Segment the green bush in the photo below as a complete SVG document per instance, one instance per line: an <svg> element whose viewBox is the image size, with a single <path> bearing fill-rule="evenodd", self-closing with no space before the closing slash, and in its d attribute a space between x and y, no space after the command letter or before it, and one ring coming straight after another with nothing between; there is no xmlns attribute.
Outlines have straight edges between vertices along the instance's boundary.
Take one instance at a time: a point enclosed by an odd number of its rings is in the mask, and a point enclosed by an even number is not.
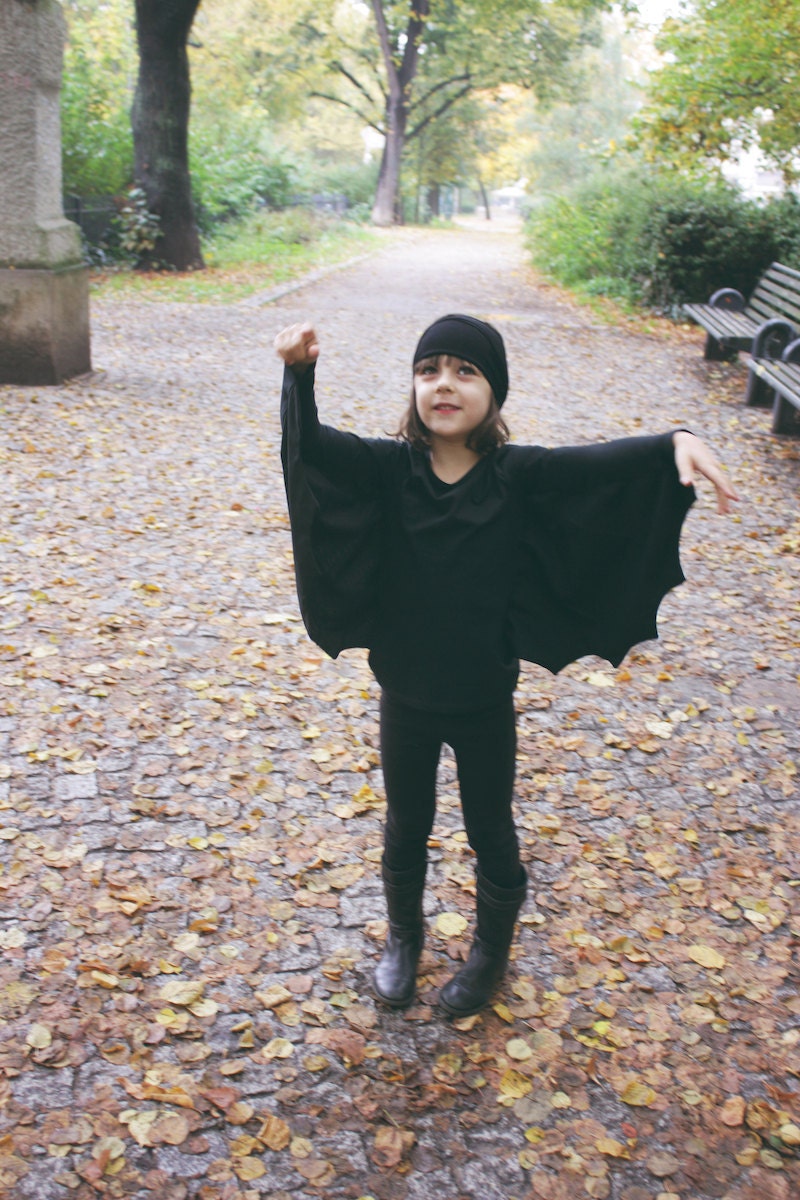
<svg viewBox="0 0 800 1200"><path fill-rule="evenodd" d="M192 130L190 156L193 196L199 225L206 234L218 222L242 216L255 206L282 207L290 201L293 185L293 171L290 165L263 143L263 131L233 119L224 128L217 124L207 125L199 122Z"/></svg>
<svg viewBox="0 0 800 1200"><path fill-rule="evenodd" d="M130 185L133 173L133 148L130 113L135 62L130 30L130 17L117 6L107 14L103 38L98 38L89 13L85 13L74 4L69 6L69 36L65 51L63 80L60 97L63 188L65 193L83 197L104 196L122 192Z"/></svg>
<svg viewBox="0 0 800 1200"><path fill-rule="evenodd" d="M341 163L331 164L309 171L302 179L302 190L310 194L319 193L345 196L349 207L372 205L376 189L379 163Z"/></svg>
<svg viewBox="0 0 800 1200"><path fill-rule="evenodd" d="M705 301L721 286L732 287L748 295L765 269L776 256L777 246L765 209L752 201L743 200L731 189L716 188L699 194L680 194L668 197L666 202L652 208L640 234L643 252L649 256L648 269L643 280L642 299L660 310L671 310L686 302Z"/></svg>
<svg viewBox="0 0 800 1200"><path fill-rule="evenodd" d="M772 229L776 247L776 256L778 261L800 270L800 197L792 193L771 200L766 209L766 215Z"/></svg>
<svg viewBox="0 0 800 1200"><path fill-rule="evenodd" d="M604 170L568 197L553 197L534 208L528 221L528 242L535 264L563 283L594 294L609 295L675 314L683 302L705 301L718 287L731 286L749 295L763 271L773 259L800 266L800 203L792 196L763 205L744 199L732 185L688 178L672 172L656 172L635 164Z"/></svg>
<svg viewBox="0 0 800 1200"><path fill-rule="evenodd" d="M279 211L254 211L244 217L216 227L210 240L206 242L204 249L209 265L231 266L270 262L274 257L294 253L324 239L326 232L335 226L335 222L306 208L297 207Z"/></svg>

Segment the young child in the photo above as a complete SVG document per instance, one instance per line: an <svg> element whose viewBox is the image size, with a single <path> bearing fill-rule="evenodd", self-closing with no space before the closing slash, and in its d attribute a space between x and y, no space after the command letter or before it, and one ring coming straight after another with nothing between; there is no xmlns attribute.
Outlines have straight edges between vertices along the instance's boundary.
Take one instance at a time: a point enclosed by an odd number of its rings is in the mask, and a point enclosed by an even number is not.
<svg viewBox="0 0 800 1200"><path fill-rule="evenodd" d="M422 335L414 354L412 395L397 438L366 439L319 424L314 395L314 371L320 348L311 325L294 325L280 332L274 344L285 365L282 400L283 460L301 610L310 637L333 657L348 646L368 646L370 666L381 688L380 739L387 808L382 871L389 921L387 942L373 981L379 999L398 1008L413 1001L423 937L422 905L427 844L434 820L436 773L441 747L449 744L455 755L466 834L476 857L476 932L468 961L440 991L440 1003L452 1017L473 1014L487 1003L504 973L526 884L512 812L516 743L513 697L521 657L556 671L585 654L598 653L617 666L631 645L656 635L655 615L663 594L682 580L677 544L697 473L707 477L716 488L720 513L736 495L705 444L686 431L562 449L510 445L501 412L509 386L504 340L494 327L468 315L452 314L435 321Z"/></svg>

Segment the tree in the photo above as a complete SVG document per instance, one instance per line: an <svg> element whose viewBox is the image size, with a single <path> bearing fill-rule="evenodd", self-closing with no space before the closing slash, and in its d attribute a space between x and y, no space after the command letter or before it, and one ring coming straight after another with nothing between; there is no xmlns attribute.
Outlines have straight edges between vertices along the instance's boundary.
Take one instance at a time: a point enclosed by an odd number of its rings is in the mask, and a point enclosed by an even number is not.
<svg viewBox="0 0 800 1200"><path fill-rule="evenodd" d="M183 270L204 266L193 208L188 160L188 131L191 95L187 43L193 20L201 0L135 0L136 28L139 53L139 71L132 113L135 179L145 194L148 209L159 218L160 232L153 254L153 260Z"/></svg>
<svg viewBox="0 0 800 1200"><path fill-rule="evenodd" d="M666 22L656 45L668 58L653 75L648 101L637 122L638 140L652 156L695 165L699 162L714 165L736 157L741 149L758 146L789 182L800 177L800 7L798 0L774 0L767 6L760 0L696 0L686 17Z"/></svg>
<svg viewBox="0 0 800 1200"><path fill-rule="evenodd" d="M573 50L586 39L590 15L607 7L607 0L475 0L466 6L451 0L371 0L383 68L381 129L385 140L373 214L374 223L387 225L399 219L399 182L404 146L473 91L497 88L509 82L536 89L542 96L552 95L565 83L564 66ZM360 108L374 96L374 83L365 84L354 71L335 60L331 65L355 88L355 100L338 97L339 102Z"/></svg>
<svg viewBox="0 0 800 1200"><path fill-rule="evenodd" d="M519 127L534 141L525 165L532 193L548 194L569 192L586 181L616 155L629 136L631 119L642 102L635 58L628 53L630 35L618 20L605 20L604 38L600 46L588 48L576 65L577 94L573 99L553 105L544 110L533 100L529 101L528 110Z"/></svg>

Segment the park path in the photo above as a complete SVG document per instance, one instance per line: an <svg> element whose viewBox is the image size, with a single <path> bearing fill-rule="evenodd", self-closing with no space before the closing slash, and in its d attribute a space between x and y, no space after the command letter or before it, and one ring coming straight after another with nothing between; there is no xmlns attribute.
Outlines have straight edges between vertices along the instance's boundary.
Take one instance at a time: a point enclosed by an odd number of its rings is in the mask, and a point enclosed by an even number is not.
<svg viewBox="0 0 800 1200"><path fill-rule="evenodd" d="M771 436L768 414L743 408L744 368L703 364L699 331L606 322L529 274L516 233L505 230L393 231L374 255L287 294L223 307L106 300L93 304L93 376L55 389L1 388L4 517L0 549L0 1196L18 1200L106 1197L430 1200L574 1200L789 1200L800 1193L800 1005L794 944L798 931L798 506L799 443ZM469 942L471 866L459 822L452 763L445 757L428 898L429 930L418 1006L401 1015L376 1008L368 984L383 932L379 882L381 784L376 752L376 694L360 651L330 662L307 639L298 618L279 462L278 369L270 341L284 323L311 317L322 340L318 399L327 419L370 435L392 431L406 399L411 348L430 319L456 309L494 320L507 341L513 387L505 411L516 440L558 444L687 426L706 436L734 474L743 499L735 518L719 518L705 488L684 529L686 583L662 605L662 640L640 647L619 670L589 659L554 677L527 667L520 689L519 821L533 886L509 977L494 1009L454 1026L435 1010L435 992Z"/></svg>

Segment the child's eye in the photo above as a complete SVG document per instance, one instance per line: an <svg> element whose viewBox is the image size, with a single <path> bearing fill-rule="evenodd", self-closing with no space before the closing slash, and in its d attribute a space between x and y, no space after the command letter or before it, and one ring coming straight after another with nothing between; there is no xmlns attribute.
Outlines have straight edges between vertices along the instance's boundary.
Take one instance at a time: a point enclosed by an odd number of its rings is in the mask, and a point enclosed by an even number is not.
<svg viewBox="0 0 800 1200"><path fill-rule="evenodd" d="M461 373L473 375L477 374L476 369L470 364L466 363L462 363L459 369Z"/></svg>

